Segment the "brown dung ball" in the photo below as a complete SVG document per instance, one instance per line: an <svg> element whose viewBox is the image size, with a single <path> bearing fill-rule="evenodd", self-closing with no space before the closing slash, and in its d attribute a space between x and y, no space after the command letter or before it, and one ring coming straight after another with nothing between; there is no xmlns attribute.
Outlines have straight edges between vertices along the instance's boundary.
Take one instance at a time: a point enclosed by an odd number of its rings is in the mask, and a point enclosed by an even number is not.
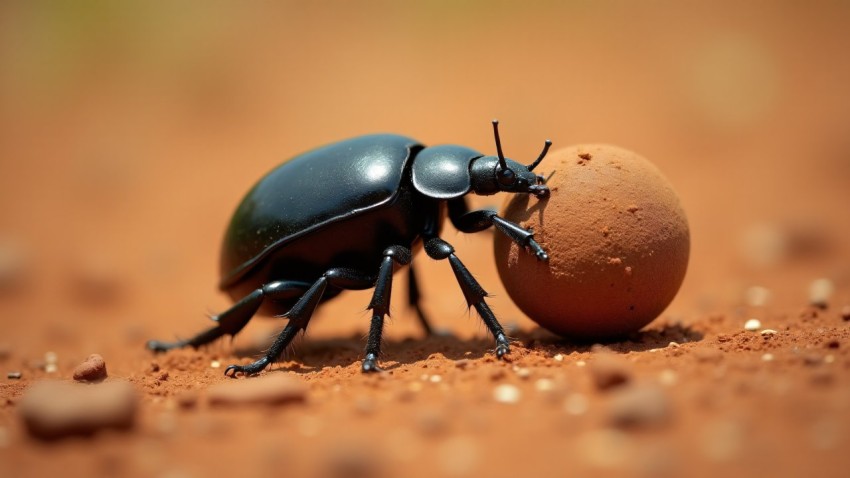
<svg viewBox="0 0 850 478"><path fill-rule="evenodd" d="M495 258L502 281L511 298L526 315L545 328L562 336L583 340L614 339L638 330L658 316L671 302L682 283L687 267L690 244L688 223L678 198L669 183L652 163L633 152L609 145L582 145L565 148L550 154L539 169L554 173L548 182L551 192L549 199L539 200L524 194L510 197L503 211L504 217L534 231L534 238L549 255L548 263L539 261L502 234L495 234Z"/></svg>

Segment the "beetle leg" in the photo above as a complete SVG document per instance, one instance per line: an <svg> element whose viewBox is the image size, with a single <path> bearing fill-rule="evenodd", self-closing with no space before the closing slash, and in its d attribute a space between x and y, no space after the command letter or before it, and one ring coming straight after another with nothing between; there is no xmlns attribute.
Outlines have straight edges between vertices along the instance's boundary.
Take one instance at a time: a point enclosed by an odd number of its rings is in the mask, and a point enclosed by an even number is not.
<svg viewBox="0 0 850 478"><path fill-rule="evenodd" d="M375 280L375 276L365 275L353 269L334 268L327 271L309 287L285 316L289 321L264 356L258 360L248 365L230 365L225 370L225 375L234 376L238 373L253 375L258 373L274 362L289 345L299 332L306 329L310 320L328 285L343 289L365 289L371 287Z"/></svg>
<svg viewBox="0 0 850 478"><path fill-rule="evenodd" d="M459 198L448 202L449 216L454 226L460 231L466 233L472 233L481 231L493 226L500 232L507 236L520 246L529 248L539 261L548 261L548 255L534 239L534 232L526 229L519 225L498 216L496 211L491 209L485 209L469 211L465 198Z"/></svg>
<svg viewBox="0 0 850 478"><path fill-rule="evenodd" d="M394 246L384 250L384 257L381 263L373 295L368 308L372 310L372 316L366 350L366 354L362 366L362 372L382 371L377 362L380 352L384 320L385 316L389 314L394 264L406 265L411 262L412 256L410 249L402 246Z"/></svg>
<svg viewBox="0 0 850 478"><path fill-rule="evenodd" d="M233 336L242 330L261 306L264 299L277 300L285 300L296 297L309 287L309 283L297 281L278 281L266 284L262 287L253 291L221 314L211 317L217 325L200 333L189 339L166 342L154 340L148 341L147 347L156 352L163 352L168 350L190 346L197 348L213 341L226 334Z"/></svg>
<svg viewBox="0 0 850 478"><path fill-rule="evenodd" d="M496 356L501 358L510 352L510 343L503 329L485 300L488 294L454 253L454 248L448 243L438 237L433 236L425 239L425 250L429 257L437 260L448 259L468 305L475 308L485 324L496 340Z"/></svg>

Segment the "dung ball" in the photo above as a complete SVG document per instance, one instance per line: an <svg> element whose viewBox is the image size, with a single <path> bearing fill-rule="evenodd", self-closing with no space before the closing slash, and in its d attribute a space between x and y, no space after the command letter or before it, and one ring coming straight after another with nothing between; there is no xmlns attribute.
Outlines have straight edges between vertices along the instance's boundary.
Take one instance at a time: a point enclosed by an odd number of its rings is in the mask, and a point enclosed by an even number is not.
<svg viewBox="0 0 850 478"><path fill-rule="evenodd" d="M616 339L642 328L663 312L678 292L687 268L690 244L688 223L679 199L669 182L653 164L638 154L611 145L578 145L552 152L538 168L551 176L547 183L552 194L543 200L525 195L513 195L506 203L501 216L533 230L535 239L549 255L549 262L541 262L502 234L495 234L495 257L499 274L510 297L525 314L544 328L565 337L582 340Z"/></svg>

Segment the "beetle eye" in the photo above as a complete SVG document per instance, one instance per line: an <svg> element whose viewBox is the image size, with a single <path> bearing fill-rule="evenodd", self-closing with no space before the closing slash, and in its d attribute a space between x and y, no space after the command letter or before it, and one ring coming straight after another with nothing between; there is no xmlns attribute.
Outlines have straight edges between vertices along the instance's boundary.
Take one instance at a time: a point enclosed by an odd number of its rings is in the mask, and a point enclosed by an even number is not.
<svg viewBox="0 0 850 478"><path fill-rule="evenodd" d="M506 186L512 186L516 181L516 176L513 170L509 169L502 169L498 171L497 175L499 183Z"/></svg>

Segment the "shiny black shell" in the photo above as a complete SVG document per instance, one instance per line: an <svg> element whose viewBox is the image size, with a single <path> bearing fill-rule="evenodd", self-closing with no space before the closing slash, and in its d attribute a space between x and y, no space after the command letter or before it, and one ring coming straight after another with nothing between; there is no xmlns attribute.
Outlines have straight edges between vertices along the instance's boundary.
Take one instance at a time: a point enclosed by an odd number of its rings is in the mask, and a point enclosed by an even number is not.
<svg viewBox="0 0 850 478"><path fill-rule="evenodd" d="M372 268L379 263L383 250L390 245L411 245L422 228L422 198L415 192L410 180L410 166L416 153L423 148L417 141L400 135L381 134L363 136L331 144L297 156L275 168L251 189L238 207L225 234L222 250L220 288L236 298L271 280L315 280L330 267Z"/></svg>

